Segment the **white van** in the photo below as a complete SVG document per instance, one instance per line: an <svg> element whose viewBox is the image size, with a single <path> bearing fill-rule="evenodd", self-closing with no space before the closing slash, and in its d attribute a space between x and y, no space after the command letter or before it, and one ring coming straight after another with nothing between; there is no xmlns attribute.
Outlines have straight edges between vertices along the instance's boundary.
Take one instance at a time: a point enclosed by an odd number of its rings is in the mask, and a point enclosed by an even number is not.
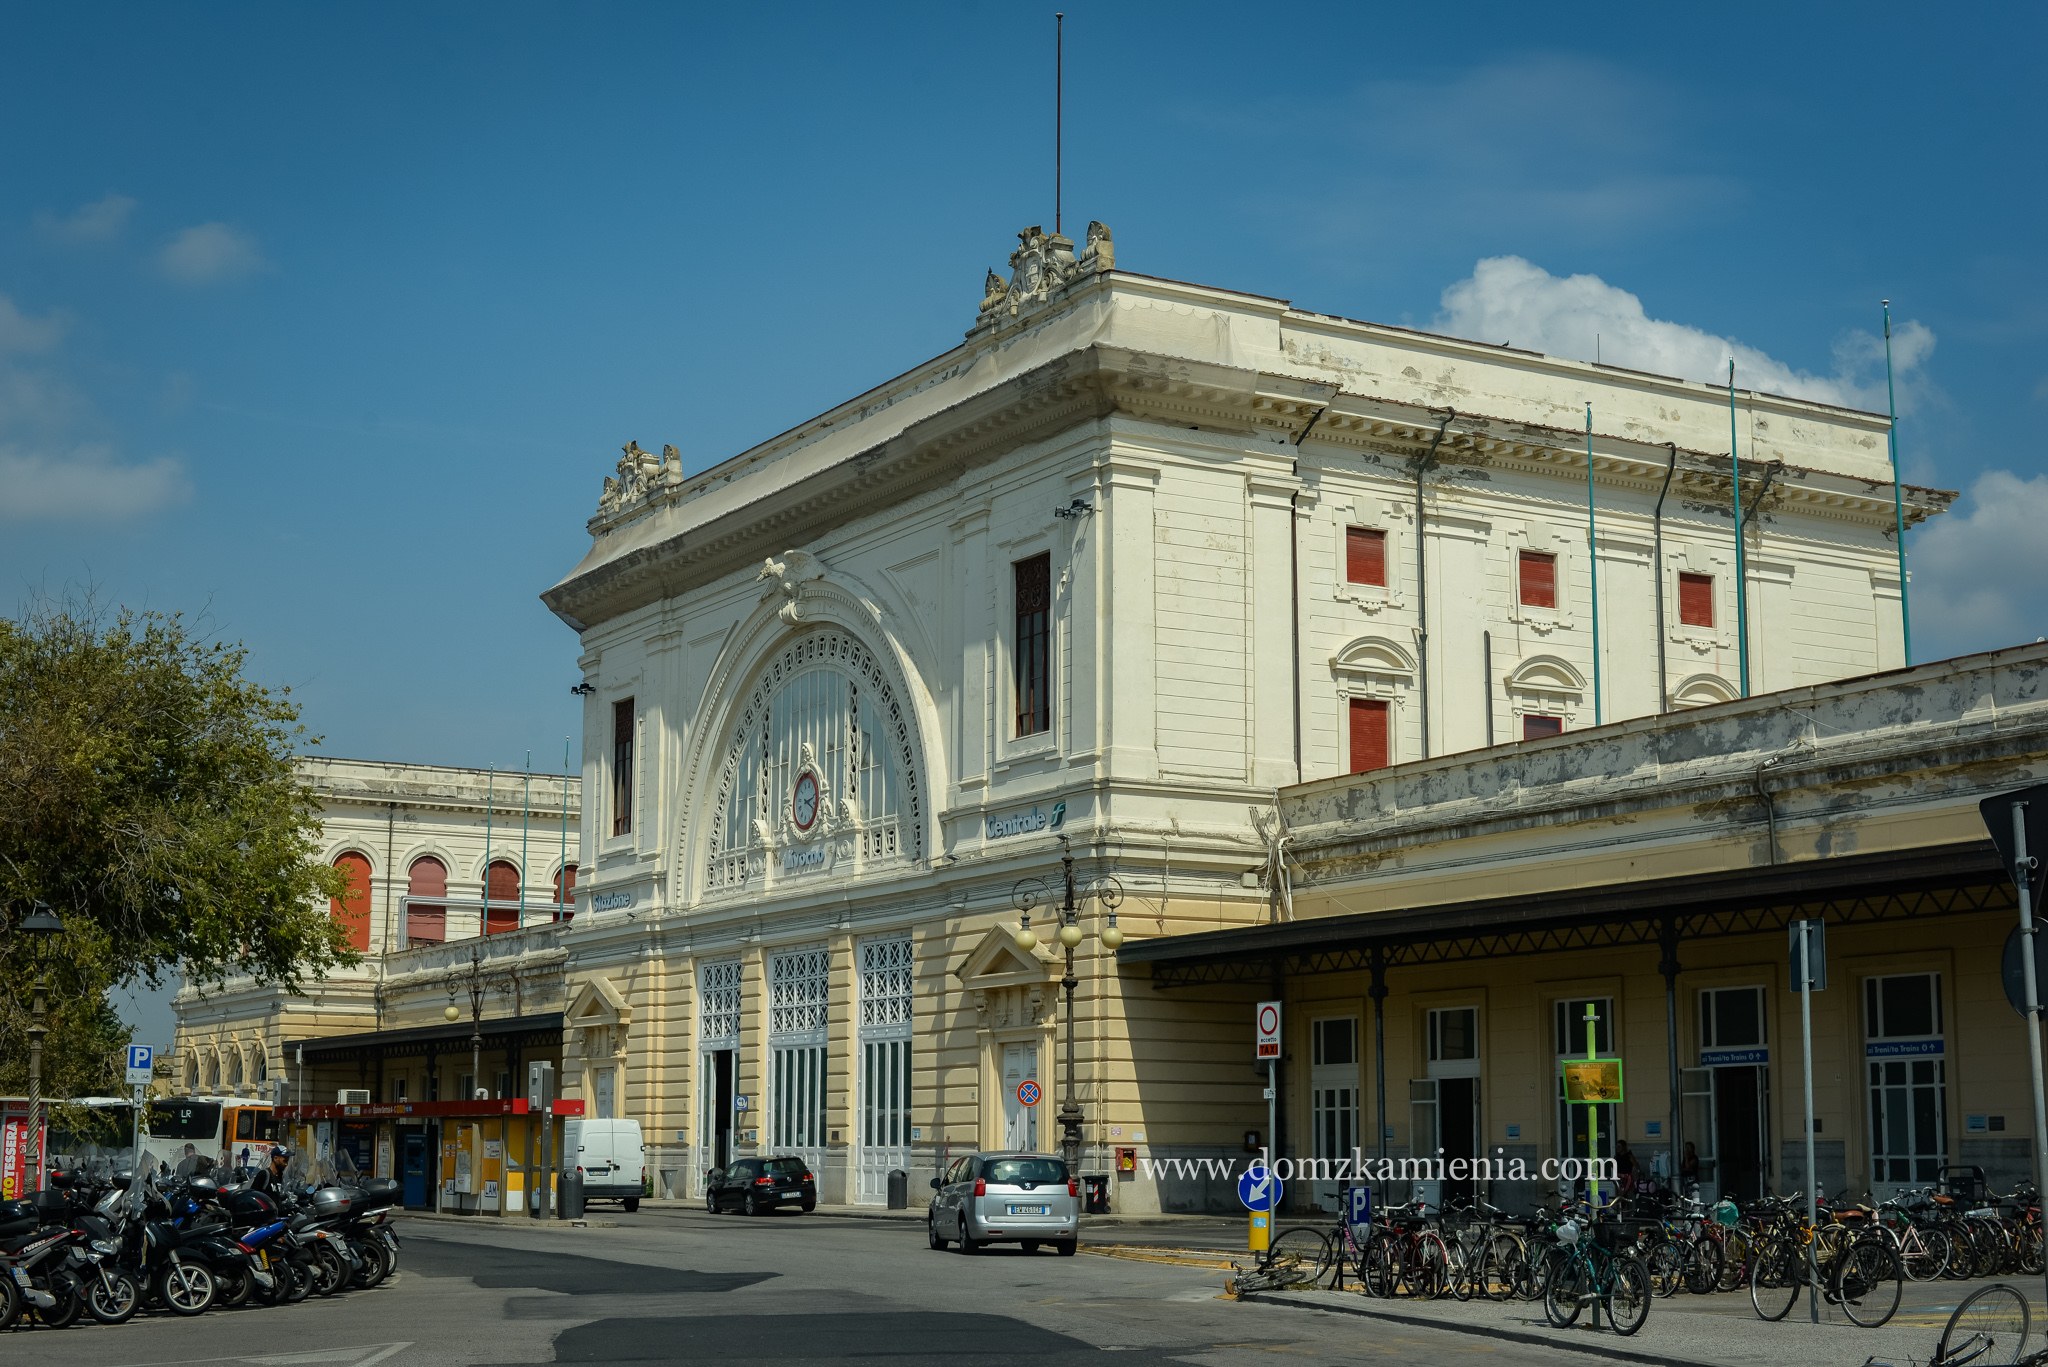
<svg viewBox="0 0 2048 1367"><path fill-rule="evenodd" d="M620 1200L626 1212L636 1211L644 1190L646 1173L644 1144L639 1122L629 1119L568 1118L564 1121L563 1172L582 1171L585 1201Z"/></svg>

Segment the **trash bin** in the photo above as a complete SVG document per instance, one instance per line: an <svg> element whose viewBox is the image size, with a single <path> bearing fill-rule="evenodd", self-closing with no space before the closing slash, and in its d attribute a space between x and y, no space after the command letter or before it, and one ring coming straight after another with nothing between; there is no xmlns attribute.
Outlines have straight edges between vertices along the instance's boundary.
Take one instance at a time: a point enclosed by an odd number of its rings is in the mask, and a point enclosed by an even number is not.
<svg viewBox="0 0 2048 1367"><path fill-rule="evenodd" d="M566 1171L561 1174L559 1185L558 1219L576 1220L584 1218L584 1174L579 1168Z"/></svg>
<svg viewBox="0 0 2048 1367"><path fill-rule="evenodd" d="M1109 1177L1105 1174L1084 1176L1085 1192L1085 1214L1106 1214L1110 1212Z"/></svg>
<svg viewBox="0 0 2048 1367"><path fill-rule="evenodd" d="M893 1210L907 1209L908 1204L908 1174L904 1170L892 1169L887 1173L887 1208Z"/></svg>

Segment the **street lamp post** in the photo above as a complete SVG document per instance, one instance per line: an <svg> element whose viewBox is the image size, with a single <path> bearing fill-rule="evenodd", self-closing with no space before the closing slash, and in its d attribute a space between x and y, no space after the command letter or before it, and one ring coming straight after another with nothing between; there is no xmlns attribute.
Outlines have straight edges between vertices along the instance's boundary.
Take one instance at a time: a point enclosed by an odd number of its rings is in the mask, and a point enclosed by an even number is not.
<svg viewBox="0 0 2048 1367"><path fill-rule="evenodd" d="M1061 1130L1061 1151L1071 1176L1078 1177L1082 1139L1082 1111L1075 1091L1077 1074L1075 996L1078 980L1075 970L1075 952L1086 937L1080 923L1080 904L1092 899L1107 913L1107 923L1097 936L1105 948L1113 952L1122 944L1124 936L1117 923L1116 909L1124 896L1121 884L1114 876L1105 874L1091 882L1077 883L1069 838L1060 835L1062 897L1058 911L1060 923L1056 935L1064 956L1064 971L1061 980L1065 1008L1064 1071L1059 1119ZM1028 952L1039 942L1030 925L1031 911L1046 899L1047 889L1041 878L1023 878L1013 889L1013 902L1024 915L1015 941L1019 949Z"/></svg>
<svg viewBox="0 0 2048 1367"><path fill-rule="evenodd" d="M31 938L34 971L30 1021L27 1033L29 1041L28 1076L29 1108L27 1141L30 1146L27 1165L33 1176L34 1190L41 1191L44 1174L44 1158L41 1086L41 1066L43 1043L46 1033L46 986L43 968L44 959L42 946L47 937L61 932L62 924L47 905L37 901L17 929Z"/></svg>
<svg viewBox="0 0 2048 1367"><path fill-rule="evenodd" d="M485 972L482 965L480 948L473 946L468 969L456 969L449 978L450 1004L445 1008L444 1017L452 1023L460 1019L460 1013L452 999L458 989L466 990L470 1001L472 1060L472 1096L463 1100L474 1100L474 1090L482 1088L480 1059L482 1040L480 1026L482 1006L491 985L492 975Z"/></svg>

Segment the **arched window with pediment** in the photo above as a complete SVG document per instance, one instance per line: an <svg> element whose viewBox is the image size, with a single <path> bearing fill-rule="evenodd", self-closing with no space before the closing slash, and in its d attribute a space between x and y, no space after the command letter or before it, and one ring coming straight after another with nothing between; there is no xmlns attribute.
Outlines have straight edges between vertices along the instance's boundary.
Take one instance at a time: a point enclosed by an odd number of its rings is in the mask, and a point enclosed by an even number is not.
<svg viewBox="0 0 2048 1367"><path fill-rule="evenodd" d="M1673 708L1692 708L1735 700L1738 691L1726 681L1713 674L1697 674L1685 679L1672 693Z"/></svg>
<svg viewBox="0 0 2048 1367"><path fill-rule="evenodd" d="M1538 655L1522 661L1505 679L1505 689L1514 720L1511 736L1516 739L1537 739L1578 729L1587 687L1584 676L1568 662L1554 655Z"/></svg>
<svg viewBox="0 0 2048 1367"><path fill-rule="evenodd" d="M923 859L923 810L912 716L874 652L841 631L827 630L805 635L772 657L741 705L724 742L720 782L712 801L706 889L714 893L757 883L769 875L794 877L835 870L840 874Z"/></svg>

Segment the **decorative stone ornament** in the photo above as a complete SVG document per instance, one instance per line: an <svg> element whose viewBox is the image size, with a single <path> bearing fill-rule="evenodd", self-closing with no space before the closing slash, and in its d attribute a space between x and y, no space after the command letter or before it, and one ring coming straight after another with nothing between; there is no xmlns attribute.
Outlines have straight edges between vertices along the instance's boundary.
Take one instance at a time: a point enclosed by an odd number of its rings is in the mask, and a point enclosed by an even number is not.
<svg viewBox="0 0 2048 1367"><path fill-rule="evenodd" d="M595 534L618 524L660 495L678 489L684 480L679 452L674 445L664 445L659 456L641 449L633 439L623 447L615 476L606 477L597 510L589 523L589 530Z"/></svg>
<svg viewBox="0 0 2048 1367"><path fill-rule="evenodd" d="M1007 281L991 269L984 281L984 294L973 332L1036 310L1075 279L1113 270L1114 250L1111 231L1101 222L1089 223L1085 248L1077 261L1072 240L1061 234L1047 234L1036 224L1018 233L1020 246L1009 255L1011 274Z"/></svg>

